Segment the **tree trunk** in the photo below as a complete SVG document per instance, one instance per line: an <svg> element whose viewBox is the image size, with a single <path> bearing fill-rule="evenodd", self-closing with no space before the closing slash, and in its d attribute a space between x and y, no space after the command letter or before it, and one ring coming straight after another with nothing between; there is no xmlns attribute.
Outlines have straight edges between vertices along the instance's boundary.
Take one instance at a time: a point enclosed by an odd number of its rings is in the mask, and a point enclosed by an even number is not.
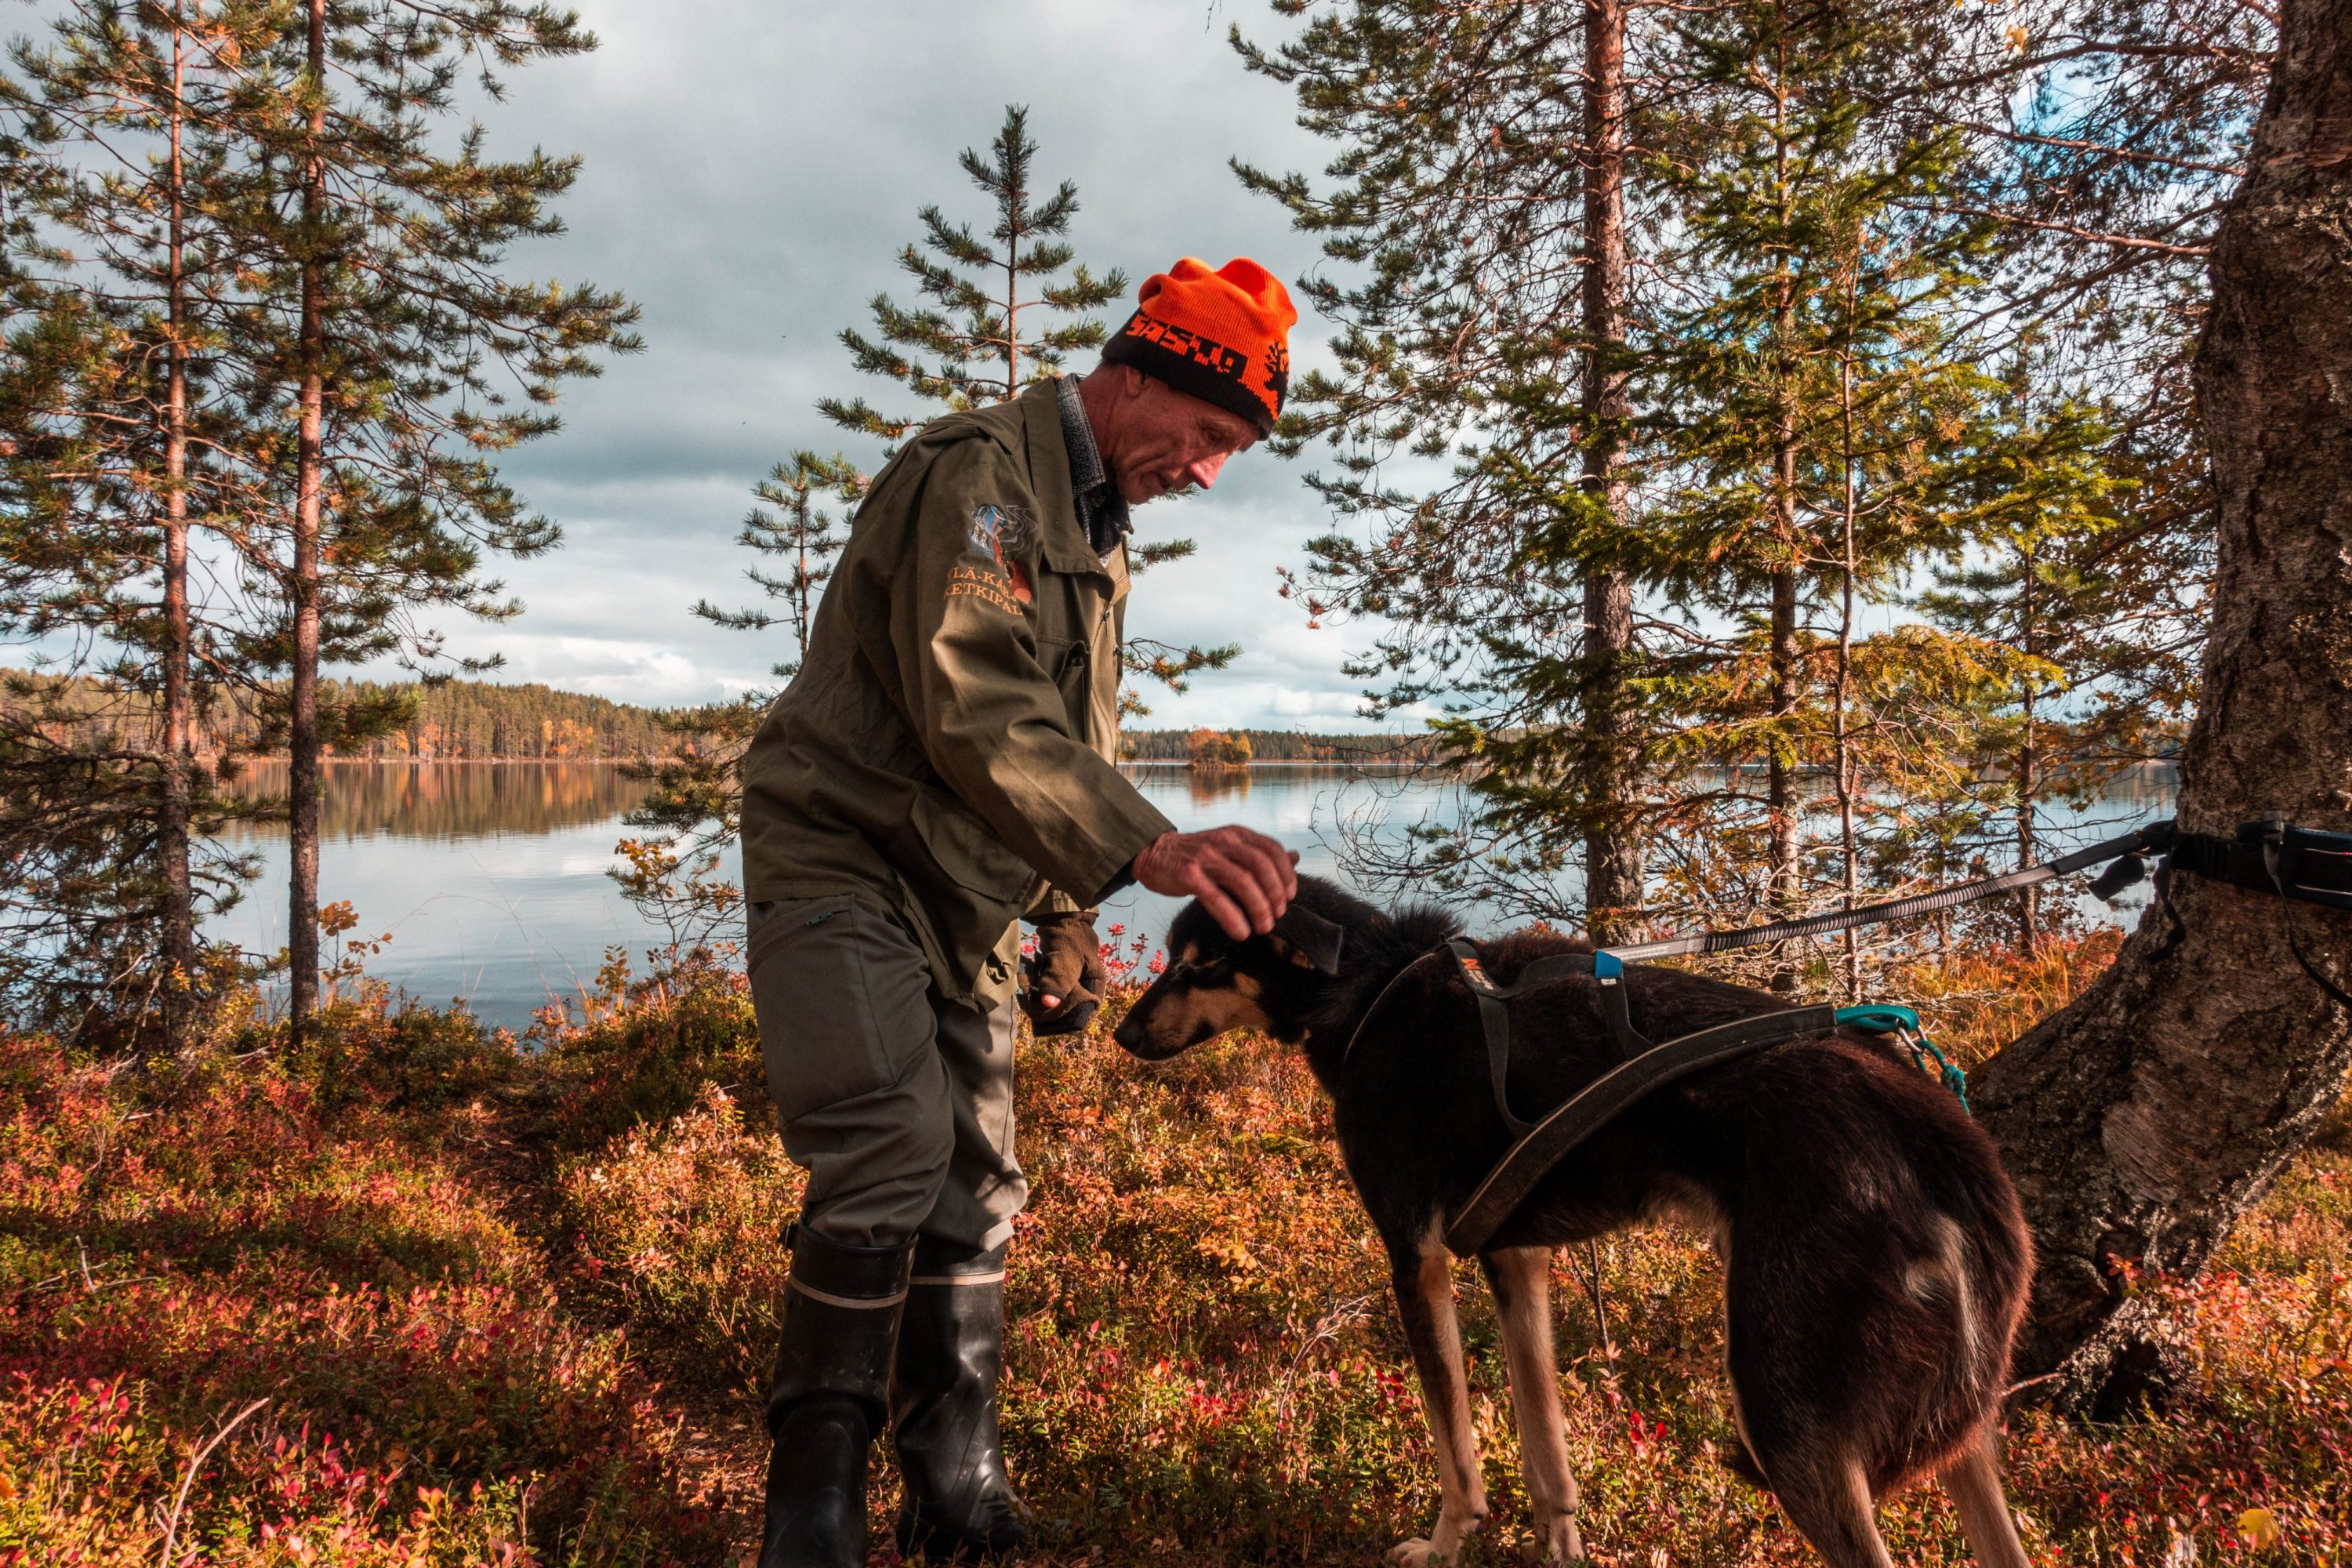
<svg viewBox="0 0 2352 1568"><path fill-rule="evenodd" d="M2117 1267L2192 1277L2325 1114L2352 1064L2352 1021L2303 970L2289 942L2339 987L2352 988L2352 916L2179 875L2144 917L2115 963L2074 1005L2011 1046L1977 1074L1971 1092L2021 1192L2042 1255L2032 1318L2018 1352L2021 1377L2055 1372L2058 1396L2075 1407L2124 1408L2162 1357L2147 1294L2128 1291ZM2347 0L2286 0L2275 70L2253 137L2249 175L2221 225L2212 256L2212 312L2195 367L2219 500L2219 566L2199 714L2184 752L2179 817L2184 828L2229 835L2241 821L2273 811L2315 828L2352 828L2352 26Z"/></svg>
<svg viewBox="0 0 2352 1568"><path fill-rule="evenodd" d="M1843 471L1841 507L1841 601L1834 682L1832 737L1834 784L1839 819L1843 908L1856 908L1858 889L1857 781L1851 723L1853 637L1856 623L1857 530L1859 508L1857 447L1854 428L1853 361L1851 352L1841 354L1841 439ZM1843 937L1844 998L1849 1005L1861 1001L1862 972L1859 931L1849 929ZM1851 321L1853 297L1850 289L1848 300Z"/></svg>
<svg viewBox="0 0 2352 1568"><path fill-rule="evenodd" d="M2029 669L2021 690L2021 732L2017 756L2017 797L2016 835L2019 869L2037 865L2036 804L2039 791L2036 676ZM2030 544L2021 550L2021 604L2020 647L2030 660L2037 656L2037 553ZM2031 956L2039 949L2039 887L2020 889L2018 904L2021 951Z"/></svg>
<svg viewBox="0 0 2352 1568"><path fill-rule="evenodd" d="M320 540L323 494L324 256L325 0L310 0L308 20L311 102L302 192L299 346L301 372L296 510L290 581L293 645L289 700L289 1031L294 1043L301 1043L318 1005L320 982L319 885L320 756L318 699L320 650Z"/></svg>
<svg viewBox="0 0 2352 1568"><path fill-rule="evenodd" d="M1614 522L1625 522L1630 491L1620 457L1628 403L1623 350L1626 329L1626 244L1623 210L1625 0L1587 0L1586 19L1583 327L1587 343L1582 404L1588 437L1581 480L1586 493L1599 496ZM1638 745L1626 690L1633 641L1632 587L1625 574L1603 572L1588 575L1583 584L1585 688L1581 703L1586 728L1584 790L1591 810L1585 839L1585 898L1589 928L1603 942L1628 933L1644 896L1638 812L1640 781Z"/></svg>
<svg viewBox="0 0 2352 1568"><path fill-rule="evenodd" d="M1784 728L1798 710L1802 697L1797 632L1798 583L1794 566L1777 569L1770 577L1768 662L1769 679L1769 711L1774 723L1768 753L1767 795L1770 895L1777 913L1794 908L1799 899L1799 807L1795 761ZM1793 451L1790 447L1786 468L1793 469ZM1786 521L1793 541L1793 517ZM1793 513L1793 499L1787 509Z"/></svg>
<svg viewBox="0 0 2352 1568"><path fill-rule="evenodd" d="M1767 774L1769 890L1776 914L1794 913L1801 900L1800 826L1796 762L1786 730L1801 701L1797 637L1798 570L1805 556L1798 539L1798 364L1795 354L1795 284L1783 262L1777 285L1775 389L1781 402L1778 414L1771 500L1774 542L1780 559L1769 580L1769 671L1771 726ZM1790 132L1789 127L1788 44L1783 16L1774 60L1774 186L1778 233L1790 232ZM1789 943L1781 943L1770 984L1776 991L1794 991L1799 973L1786 959Z"/></svg>
<svg viewBox="0 0 2352 1568"><path fill-rule="evenodd" d="M190 857L192 743L187 535L187 390L183 132L185 33L176 6L173 16L173 97L169 124L166 305L168 323L163 598L164 637L163 666L163 796L158 840L166 887L163 948L165 1046L175 1052L184 1044L194 981L194 904Z"/></svg>

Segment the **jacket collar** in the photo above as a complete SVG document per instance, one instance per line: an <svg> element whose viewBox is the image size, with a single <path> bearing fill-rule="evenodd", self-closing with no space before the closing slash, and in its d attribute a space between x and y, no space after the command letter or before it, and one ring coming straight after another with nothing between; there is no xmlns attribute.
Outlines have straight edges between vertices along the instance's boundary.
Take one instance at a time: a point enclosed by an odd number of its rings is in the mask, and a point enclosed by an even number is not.
<svg viewBox="0 0 2352 1568"><path fill-rule="evenodd" d="M1063 574L1095 574L1122 584L1126 577L1124 545L1113 553L1109 565L1095 554L1077 520L1068 447L1063 432L1056 384L1051 379L1033 383L1017 399L1022 413L1030 481L1042 515L1042 552L1047 565Z"/></svg>

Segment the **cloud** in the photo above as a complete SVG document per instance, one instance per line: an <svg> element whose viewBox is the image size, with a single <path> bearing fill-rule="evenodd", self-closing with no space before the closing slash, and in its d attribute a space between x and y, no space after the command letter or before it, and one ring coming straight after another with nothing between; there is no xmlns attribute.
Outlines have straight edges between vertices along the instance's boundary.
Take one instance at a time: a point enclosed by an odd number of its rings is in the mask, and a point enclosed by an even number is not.
<svg viewBox="0 0 2352 1568"><path fill-rule="evenodd" d="M563 549L499 571L530 607L518 623L446 627L466 652L504 651L506 674L649 702L703 701L764 683L790 637L729 632L691 616L692 602L752 603L733 535L753 483L793 447L845 445L812 406L819 395L862 393L887 408L909 405L887 382L855 375L835 337L878 291L912 299L894 261L926 203L978 220L982 199L955 165L958 153L992 138L1008 101L1028 104L1044 180L1074 179L1082 203L1071 239L1097 270L1118 266L1136 282L1182 255L1254 255L1291 279L1316 268L1319 253L1275 205L1243 192L1226 164L1233 156L1278 169L1320 166L1329 149L1297 128L1288 89L1245 72L1223 37L1228 20L1269 38L1288 26L1266 11L1180 0L1027 0L993 5L899 0L884 9L756 0L585 0L583 18L604 40L595 55L515 72L504 101L477 106L495 153L516 156L533 145L583 158L578 186L560 205L568 233L517 251L515 270L616 288L642 305L647 350L564 392L562 433L511 455L504 467L532 505L565 525ZM1274 576L1329 521L1292 464L1252 452L1210 496L1144 509L1142 531L1195 537L1200 555L1150 574L1131 602L1130 631L1178 644L1241 641L1248 651L1229 672L1202 675L1188 696L1153 695L1153 723L1280 724L1302 698L1316 722L1347 721L1357 697L1339 665L1361 631L1307 632ZM1310 316L1293 340L1302 369L1324 358L1325 328Z"/></svg>

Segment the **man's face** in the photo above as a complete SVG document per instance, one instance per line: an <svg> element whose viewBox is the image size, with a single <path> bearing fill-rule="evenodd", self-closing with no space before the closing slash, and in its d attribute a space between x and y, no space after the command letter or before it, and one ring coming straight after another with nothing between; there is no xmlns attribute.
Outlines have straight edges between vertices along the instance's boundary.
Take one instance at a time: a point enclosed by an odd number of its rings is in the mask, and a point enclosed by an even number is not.
<svg viewBox="0 0 2352 1568"><path fill-rule="evenodd" d="M1122 364L1118 370L1118 414L1111 437L1104 446L1104 462L1123 500L1136 506L1181 489L1211 489L1228 458L1255 444L1256 428L1239 416Z"/></svg>

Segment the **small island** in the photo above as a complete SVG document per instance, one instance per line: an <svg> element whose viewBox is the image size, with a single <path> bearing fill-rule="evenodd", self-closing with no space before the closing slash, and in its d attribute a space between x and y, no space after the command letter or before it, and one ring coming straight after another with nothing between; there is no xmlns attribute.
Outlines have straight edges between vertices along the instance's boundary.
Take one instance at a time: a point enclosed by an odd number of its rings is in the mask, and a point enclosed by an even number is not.
<svg viewBox="0 0 2352 1568"><path fill-rule="evenodd" d="M1217 773L1244 770L1250 765L1253 756L1252 743L1246 733L1228 733L1201 727L1189 732L1187 745L1190 765L1195 773Z"/></svg>

